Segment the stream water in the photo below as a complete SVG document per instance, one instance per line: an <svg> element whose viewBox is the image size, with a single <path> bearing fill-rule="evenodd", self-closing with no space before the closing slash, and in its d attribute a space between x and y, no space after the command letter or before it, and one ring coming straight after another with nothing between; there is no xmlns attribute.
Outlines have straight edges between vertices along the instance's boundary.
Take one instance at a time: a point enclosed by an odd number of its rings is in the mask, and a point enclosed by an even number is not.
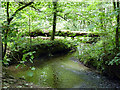
<svg viewBox="0 0 120 90"><path fill-rule="evenodd" d="M39 58L35 60L34 59L34 64L27 64L26 68L21 66L16 69L15 66L10 66L8 70L9 70L12 75L18 78L23 77L27 80L25 81L31 82L35 84L41 86L39 87L44 87L61 88L116 88L120 87L118 83L115 81L109 80L105 77L100 75L93 70L92 70L89 68L88 68L79 62L79 61L76 57L76 52L70 54L70 53L66 55L62 55L46 58ZM33 70L32 70L28 67L33 66L36 68Z"/></svg>

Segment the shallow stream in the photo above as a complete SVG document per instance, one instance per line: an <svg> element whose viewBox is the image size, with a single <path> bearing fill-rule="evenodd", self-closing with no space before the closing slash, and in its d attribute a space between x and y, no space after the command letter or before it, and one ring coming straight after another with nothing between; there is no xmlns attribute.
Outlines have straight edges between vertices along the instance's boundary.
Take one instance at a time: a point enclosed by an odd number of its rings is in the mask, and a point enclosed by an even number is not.
<svg viewBox="0 0 120 90"><path fill-rule="evenodd" d="M39 58L35 60L34 59L34 64L27 64L26 68L21 66L16 69L15 66L10 66L8 69L10 73L14 76L18 78L23 77L21 78L25 78L26 81L31 82L35 84L41 86L39 87L44 87L61 88L103 88L116 88L120 87L118 83L115 81L109 80L105 77L98 74L100 73L96 73L95 70L90 70L92 69L88 68L79 62L79 61L76 57L76 52L70 54L70 53L66 55L62 55L46 58ZM33 66L34 66L33 70L32 70L28 67Z"/></svg>

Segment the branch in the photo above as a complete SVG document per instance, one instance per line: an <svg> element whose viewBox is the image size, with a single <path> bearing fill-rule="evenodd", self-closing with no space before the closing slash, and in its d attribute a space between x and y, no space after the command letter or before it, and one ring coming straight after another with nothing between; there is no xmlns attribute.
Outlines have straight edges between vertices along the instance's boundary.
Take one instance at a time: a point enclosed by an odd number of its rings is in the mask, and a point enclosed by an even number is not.
<svg viewBox="0 0 120 90"><path fill-rule="evenodd" d="M119 17L120 11L118 10L117 21L118 27L119 29ZM119 0L117 0L117 8L119 8Z"/></svg>
<svg viewBox="0 0 120 90"><path fill-rule="evenodd" d="M119 8L119 0L117 0L117 8Z"/></svg>
<svg viewBox="0 0 120 90"><path fill-rule="evenodd" d="M22 7L16 10L14 14L13 14L9 20L10 23L11 21L17 13L18 12L20 11L26 7L32 4L34 2L31 2Z"/></svg>
<svg viewBox="0 0 120 90"><path fill-rule="evenodd" d="M67 21L67 19L66 18L61 16L62 15L56 15L58 16Z"/></svg>
<svg viewBox="0 0 120 90"><path fill-rule="evenodd" d="M9 21L9 2L7 2L7 21Z"/></svg>
<svg viewBox="0 0 120 90"><path fill-rule="evenodd" d="M32 5L29 6L40 12L43 12L39 9L38 9Z"/></svg>
<svg viewBox="0 0 120 90"><path fill-rule="evenodd" d="M114 11L115 9L116 11L116 5L115 0L113 0Z"/></svg>
<svg viewBox="0 0 120 90"><path fill-rule="evenodd" d="M70 12L66 13L65 13L63 18L61 15L56 15L62 18L67 21L67 17L66 16L71 13ZM61 11L56 11L59 12Z"/></svg>
<svg viewBox="0 0 120 90"><path fill-rule="evenodd" d="M29 6L36 10L40 12L43 12L39 9L38 9L32 5ZM26 5L26 3L20 2L18 3L25 5Z"/></svg>

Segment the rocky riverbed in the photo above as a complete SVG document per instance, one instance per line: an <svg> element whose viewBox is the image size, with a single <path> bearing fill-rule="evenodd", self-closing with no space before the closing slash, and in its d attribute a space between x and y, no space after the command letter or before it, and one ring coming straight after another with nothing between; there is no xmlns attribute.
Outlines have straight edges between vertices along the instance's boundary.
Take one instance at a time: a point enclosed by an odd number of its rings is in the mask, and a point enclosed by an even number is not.
<svg viewBox="0 0 120 90"><path fill-rule="evenodd" d="M16 78L13 76L9 74L5 71L5 68L4 71L1 73L3 73L2 76L2 87L5 88L41 88L39 86L35 85L32 83L30 83L26 82L24 78Z"/></svg>

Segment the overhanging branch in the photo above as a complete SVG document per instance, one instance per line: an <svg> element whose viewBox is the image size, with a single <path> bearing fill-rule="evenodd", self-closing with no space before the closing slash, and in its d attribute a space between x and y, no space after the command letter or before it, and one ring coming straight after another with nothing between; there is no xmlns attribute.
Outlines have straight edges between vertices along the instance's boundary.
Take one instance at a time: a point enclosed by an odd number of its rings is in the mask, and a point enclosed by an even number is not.
<svg viewBox="0 0 120 90"><path fill-rule="evenodd" d="M32 4L34 2L30 2L28 3L22 7L16 10L14 14L13 14L9 20L11 23L11 21L17 13L18 12L25 8L26 7Z"/></svg>
<svg viewBox="0 0 120 90"><path fill-rule="evenodd" d="M38 9L32 5L30 5L30 7L40 12L43 12L39 9ZM18 3L25 5L26 5L26 3L20 2Z"/></svg>

